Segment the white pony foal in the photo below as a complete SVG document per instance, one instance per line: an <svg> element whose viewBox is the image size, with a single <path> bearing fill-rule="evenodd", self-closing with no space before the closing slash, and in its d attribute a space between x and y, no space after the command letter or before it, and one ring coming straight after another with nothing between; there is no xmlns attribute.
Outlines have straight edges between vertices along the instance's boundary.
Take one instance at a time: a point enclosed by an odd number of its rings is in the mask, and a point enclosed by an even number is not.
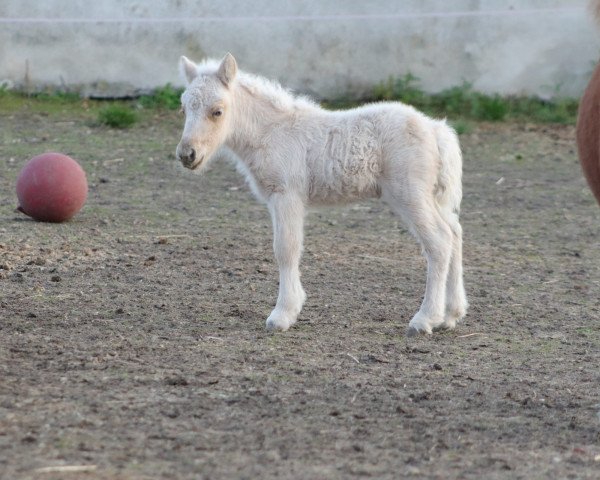
<svg viewBox="0 0 600 480"><path fill-rule="evenodd" d="M299 263L303 244L303 220L307 206L339 203L370 197L381 197L405 222L421 244L428 263L425 295L420 309L410 322L408 333L430 333L437 328L453 328L466 313L467 301L463 285L462 256L462 233L458 215L462 196L462 157L456 133L444 122L431 119L409 106L399 103L380 103L345 111L328 112L305 98L294 97L279 85L259 77L238 71L234 57L228 53L221 62L208 61L198 65L181 56L180 68L187 81L187 88L182 96L182 107L186 117L184 131L176 152L178 160L186 167L193 170L202 169L219 148L226 147L236 154L240 170L244 172L255 195L267 204L272 217L274 236L274 250L280 273L279 294L276 305L266 322L268 329L286 330L295 323L305 300L305 294L300 281Z"/></svg>

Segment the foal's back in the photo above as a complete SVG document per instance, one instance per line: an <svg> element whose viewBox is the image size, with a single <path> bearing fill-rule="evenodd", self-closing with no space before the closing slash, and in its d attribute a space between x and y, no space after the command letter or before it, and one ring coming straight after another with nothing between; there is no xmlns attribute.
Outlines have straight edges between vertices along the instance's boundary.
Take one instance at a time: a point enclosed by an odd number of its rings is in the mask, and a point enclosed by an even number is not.
<svg viewBox="0 0 600 480"><path fill-rule="evenodd" d="M314 203L334 203L381 196L381 181L391 176L407 176L411 162L424 162L425 150L435 147L434 129L439 122L433 121L411 107L397 102L372 104L349 110L328 112L323 110L315 115L319 118L307 119L309 135L306 162L310 201Z"/></svg>

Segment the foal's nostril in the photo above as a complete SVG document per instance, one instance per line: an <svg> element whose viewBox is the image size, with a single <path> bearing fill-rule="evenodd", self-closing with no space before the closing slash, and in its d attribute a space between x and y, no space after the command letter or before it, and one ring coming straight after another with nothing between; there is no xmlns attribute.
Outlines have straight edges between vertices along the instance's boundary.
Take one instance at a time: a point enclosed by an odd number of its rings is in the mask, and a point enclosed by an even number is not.
<svg viewBox="0 0 600 480"><path fill-rule="evenodd" d="M183 165L187 167L191 167L195 163L196 159L196 152L194 148L188 147L178 147L177 157Z"/></svg>

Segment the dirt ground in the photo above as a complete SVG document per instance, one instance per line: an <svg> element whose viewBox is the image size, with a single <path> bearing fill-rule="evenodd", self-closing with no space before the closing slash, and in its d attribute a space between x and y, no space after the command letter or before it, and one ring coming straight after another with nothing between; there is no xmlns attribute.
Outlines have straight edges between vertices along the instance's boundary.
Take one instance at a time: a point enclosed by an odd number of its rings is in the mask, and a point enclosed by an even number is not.
<svg viewBox="0 0 600 480"><path fill-rule="evenodd" d="M91 113L71 109L48 112L26 103L0 113L0 478L5 479L259 479L435 478L442 479L598 479L600 468L600 211L584 183L576 158L573 127L514 124L481 124L461 137L465 157L463 214L466 284L471 306L468 315L455 331L413 338L403 336L409 320L418 308L424 291L425 265L417 245L394 216L378 200L309 213L302 270L308 299L297 325L287 333L265 332L264 322L276 300L277 274L271 251L270 219L264 207L254 201L242 178L228 162L216 162L202 178L176 168L173 153L180 136L181 120L175 113L152 113L131 129L120 131L91 125ZM16 212L15 179L25 160L43 151L61 151L78 159L89 175L89 200L78 217L65 224L40 224ZM56 471L59 466L84 467L87 472Z"/></svg>

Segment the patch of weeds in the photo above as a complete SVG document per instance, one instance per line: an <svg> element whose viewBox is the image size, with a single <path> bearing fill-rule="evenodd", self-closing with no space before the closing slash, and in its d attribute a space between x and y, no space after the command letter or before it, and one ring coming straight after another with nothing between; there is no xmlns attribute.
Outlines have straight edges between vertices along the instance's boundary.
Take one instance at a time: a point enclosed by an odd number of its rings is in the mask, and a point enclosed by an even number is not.
<svg viewBox="0 0 600 480"><path fill-rule="evenodd" d="M393 76L391 76L385 81L383 81L373 87L373 96L374 100L387 101L396 99L394 85L395 87L395 81Z"/></svg>
<svg viewBox="0 0 600 480"><path fill-rule="evenodd" d="M393 100L398 101L423 108L429 103L429 97L417 86L419 78L409 73L397 79L389 77L387 81L382 82L374 87L373 92L374 100L379 101L383 100L388 101Z"/></svg>
<svg viewBox="0 0 600 480"><path fill-rule="evenodd" d="M581 327L576 329L577 334L580 336L590 338L598 335L598 331L593 329L592 327Z"/></svg>
<svg viewBox="0 0 600 480"><path fill-rule="evenodd" d="M338 110L354 108L362 103L353 98L349 96L344 95L331 99L322 100L320 104L322 107L328 110Z"/></svg>
<svg viewBox="0 0 600 480"><path fill-rule="evenodd" d="M3 113L11 113L20 111L37 112L52 115L78 115L83 111L87 111L89 106L85 100L81 98L77 93L64 91L58 92L52 92L52 91L28 94L20 91L5 89L0 94L0 110Z"/></svg>
<svg viewBox="0 0 600 480"><path fill-rule="evenodd" d="M546 123L575 124L578 106L577 100L568 98L557 98L550 100L533 97L493 95L475 91L470 83L466 82L460 85L432 94L425 93L419 85L419 79L410 72L399 78L390 77L376 85L370 95L354 100L344 97L323 102L324 108L347 108L374 101L399 101L413 106L429 115L440 117L458 118L454 125L459 134L468 132L470 128L467 120L484 121L498 121L513 120Z"/></svg>
<svg viewBox="0 0 600 480"><path fill-rule="evenodd" d="M57 438L54 442L54 446L56 449L64 451L65 450L71 450L74 448L75 444L74 440L71 438L65 436Z"/></svg>
<svg viewBox="0 0 600 480"><path fill-rule="evenodd" d="M471 84L465 82L461 85L450 88L431 96L431 100L430 104L433 111L443 111L446 115L453 116L472 116L472 108L474 93L471 87Z"/></svg>
<svg viewBox="0 0 600 480"><path fill-rule="evenodd" d="M48 92L43 92L32 94L31 97L42 102L62 104L66 104L77 103L81 101L81 97L78 93L70 91L46 91Z"/></svg>
<svg viewBox="0 0 600 480"><path fill-rule="evenodd" d="M457 119L459 120L449 122L450 124L454 129L458 135L462 135L467 134L471 132L473 128L473 124L470 122L463 119Z"/></svg>
<svg viewBox="0 0 600 480"><path fill-rule="evenodd" d="M489 121L499 121L504 120L509 112L509 103L498 95L490 96L482 94L477 94L473 96L474 102L473 100L472 113L474 118L478 120Z"/></svg>
<svg viewBox="0 0 600 480"><path fill-rule="evenodd" d="M567 98L559 98L552 100L545 100L540 98L530 97L525 98L513 98L511 105L511 113L514 118L537 121L543 123L573 124L576 122L578 106L578 100Z"/></svg>
<svg viewBox="0 0 600 480"><path fill-rule="evenodd" d="M278 383L285 384L289 383L292 379L292 376L287 374L282 373L278 373L278 374L269 375L268 380L274 383Z"/></svg>
<svg viewBox="0 0 600 480"><path fill-rule="evenodd" d="M179 109L181 104L180 99L183 89L175 88L170 84L168 84L163 87L156 89L152 94L141 96L139 100L140 105L145 108L163 108L171 110Z"/></svg>
<svg viewBox="0 0 600 480"><path fill-rule="evenodd" d="M133 125L137 120L137 115L129 106L120 104L112 104L100 110L98 113L97 119L99 124L108 126L114 128L127 128Z"/></svg>
<svg viewBox="0 0 600 480"><path fill-rule="evenodd" d="M560 349L561 343L559 340L553 339L546 339L541 341L536 345L534 345L534 349L541 353L545 354L549 354L555 352Z"/></svg>

